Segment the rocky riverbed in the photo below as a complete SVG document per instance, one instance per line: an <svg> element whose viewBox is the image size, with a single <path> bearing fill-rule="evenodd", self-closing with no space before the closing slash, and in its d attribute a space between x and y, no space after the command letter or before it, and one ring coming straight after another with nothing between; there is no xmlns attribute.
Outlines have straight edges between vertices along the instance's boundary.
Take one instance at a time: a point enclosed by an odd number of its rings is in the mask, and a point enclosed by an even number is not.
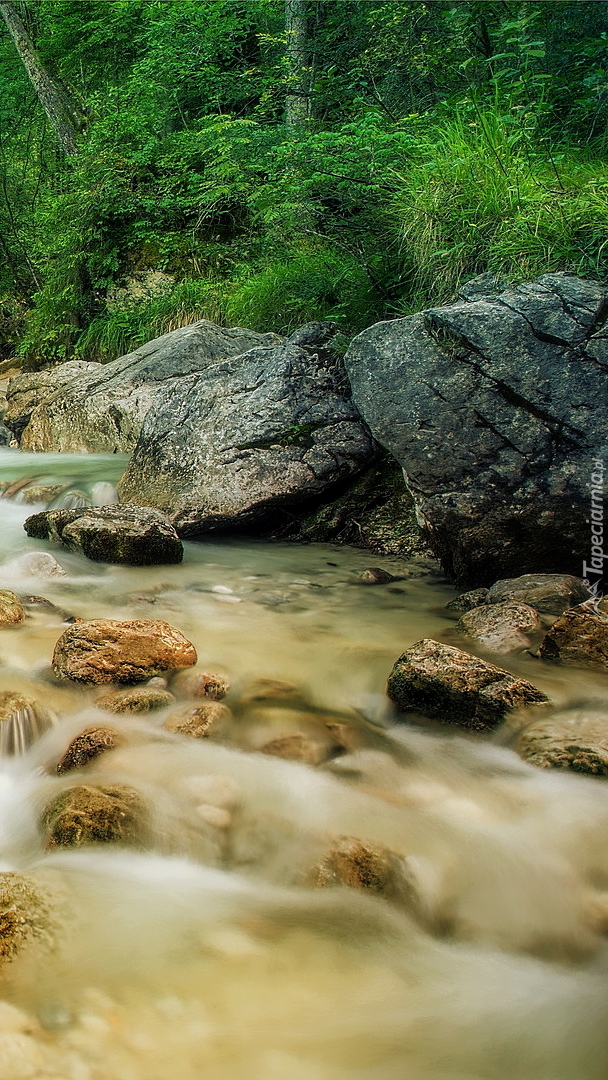
<svg viewBox="0 0 608 1080"><path fill-rule="evenodd" d="M581 1080L603 1080L608 1063L605 1017L608 907L605 669L596 657L541 658L539 647L548 634L561 643L560 622L604 616L589 608L583 585L560 577L505 583L462 600L432 560L375 556L354 547L233 540L183 541L183 562L156 566L101 563L59 540L26 535L22 523L45 506L4 499L0 579L7 618L0 627L0 734L5 733L0 776L0 1072L4 1080L194 1080L204 1072L228 1080L291 1076L303 1080ZM38 474L85 493L116 478L114 459L40 455ZM414 659L443 699L404 701L390 684ZM489 690L503 704L477 732L475 695ZM14 484L32 462L5 451L3 478ZM461 728L454 704L464 677L467 707ZM537 690L534 703L513 698L512 684ZM526 636L514 652L513 632Z"/></svg>

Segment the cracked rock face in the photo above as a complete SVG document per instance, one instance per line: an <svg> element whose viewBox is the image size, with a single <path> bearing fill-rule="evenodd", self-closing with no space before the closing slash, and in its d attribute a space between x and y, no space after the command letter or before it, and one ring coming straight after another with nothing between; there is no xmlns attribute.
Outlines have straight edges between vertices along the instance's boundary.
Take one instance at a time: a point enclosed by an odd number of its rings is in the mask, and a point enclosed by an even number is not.
<svg viewBox="0 0 608 1080"><path fill-rule="evenodd" d="M403 319L376 324L353 340L345 361L356 404L377 440L401 463L429 541L446 570L461 587L482 585L526 572L552 571L581 575L583 562L590 554L589 523L591 476L597 459L608 461L605 403L608 386L608 289L568 274L547 274L532 282L480 296L476 289L465 299Z"/></svg>
<svg viewBox="0 0 608 1080"><path fill-rule="evenodd" d="M270 518L278 508L297 504L358 473L374 457L375 443L348 395L343 368L328 354L288 344L269 348L261 347L209 366L203 375L191 375L166 385L146 417L133 456L118 486L120 500L155 507L167 514L180 535L185 536L249 525Z"/></svg>
<svg viewBox="0 0 608 1080"><path fill-rule="evenodd" d="M7 410L3 421L18 439L22 450L61 452L130 452L136 443L143 419L165 381L202 371L219 359L241 353L258 345L269 345L281 340L275 334L262 334L242 328L224 329L204 319L155 339L106 365L76 361L61 364L50 371L24 374L10 381L7 393Z"/></svg>

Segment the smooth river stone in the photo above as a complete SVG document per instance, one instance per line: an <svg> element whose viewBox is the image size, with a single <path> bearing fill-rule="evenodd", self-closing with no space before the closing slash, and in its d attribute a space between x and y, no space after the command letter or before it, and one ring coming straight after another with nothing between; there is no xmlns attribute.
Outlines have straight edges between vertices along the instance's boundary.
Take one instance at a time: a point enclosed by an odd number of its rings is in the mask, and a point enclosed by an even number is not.
<svg viewBox="0 0 608 1080"><path fill-rule="evenodd" d="M197 660L196 649L180 631L162 620L146 620L120 621L96 619L77 623L67 628L56 643L52 663L55 674L76 682L94 684L117 683L139 683L168 670L193 666Z"/></svg>

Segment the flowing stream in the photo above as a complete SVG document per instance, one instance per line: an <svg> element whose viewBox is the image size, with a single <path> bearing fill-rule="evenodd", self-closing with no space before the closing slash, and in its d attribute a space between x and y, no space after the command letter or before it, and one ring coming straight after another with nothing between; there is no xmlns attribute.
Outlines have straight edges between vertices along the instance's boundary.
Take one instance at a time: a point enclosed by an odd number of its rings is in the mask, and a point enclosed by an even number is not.
<svg viewBox="0 0 608 1080"><path fill-rule="evenodd" d="M0 691L17 691L35 700L54 722L43 731L29 715L15 716L0 768L0 883L18 881L35 896L38 929L13 959L1 947L12 913L0 914L0 1076L4 1080L502 1080L605 1080L608 1073L608 843L608 789L604 781L528 766L510 749L503 734L471 738L446 725L397 724L383 695L387 676L399 653L423 636L460 644L445 605L455 594L430 561L381 560L397 580L382 586L361 585L358 575L379 559L357 548L218 540L186 544L183 565L131 569L90 562L60 547L26 538L22 521L48 503L106 502L125 463L117 458L37 455L0 451L0 479L12 497L1 501L0 585L27 599L25 624L0 630ZM207 740L170 733L163 725L171 706L145 715L112 715L95 703L102 690L58 681L50 666L53 649L69 618L166 619L195 643L201 668L229 679L232 716ZM145 844L45 850L39 819L51 799L74 784L127 784L139 791L150 811ZM555 702L608 697L601 677L549 667L527 655L507 664L545 690ZM120 728L121 744L80 771L58 775L56 766L74 735L95 724ZM336 852L376 852L389 877L384 894L335 884ZM260 751L283 738L300 750L301 762ZM50 552L66 573L58 575L24 557ZM24 503L34 485L41 502Z"/></svg>

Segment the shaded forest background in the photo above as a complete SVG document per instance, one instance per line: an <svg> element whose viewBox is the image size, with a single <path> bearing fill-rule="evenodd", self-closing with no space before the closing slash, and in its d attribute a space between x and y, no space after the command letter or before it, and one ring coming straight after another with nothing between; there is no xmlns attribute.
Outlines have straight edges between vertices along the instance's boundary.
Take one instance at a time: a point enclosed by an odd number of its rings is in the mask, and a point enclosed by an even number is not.
<svg viewBox="0 0 608 1080"><path fill-rule="evenodd" d="M75 138L67 153L3 23L0 38L0 358L18 353L27 368L73 358L108 360L163 332L200 318L282 333L309 319L335 318L346 338L377 319L394 317L452 296L460 280L489 271L517 280L548 270L567 269L604 280L608 244L608 4L601 2L423 2L356 0L37 0L0 6L18 13L43 71L71 104Z"/></svg>

